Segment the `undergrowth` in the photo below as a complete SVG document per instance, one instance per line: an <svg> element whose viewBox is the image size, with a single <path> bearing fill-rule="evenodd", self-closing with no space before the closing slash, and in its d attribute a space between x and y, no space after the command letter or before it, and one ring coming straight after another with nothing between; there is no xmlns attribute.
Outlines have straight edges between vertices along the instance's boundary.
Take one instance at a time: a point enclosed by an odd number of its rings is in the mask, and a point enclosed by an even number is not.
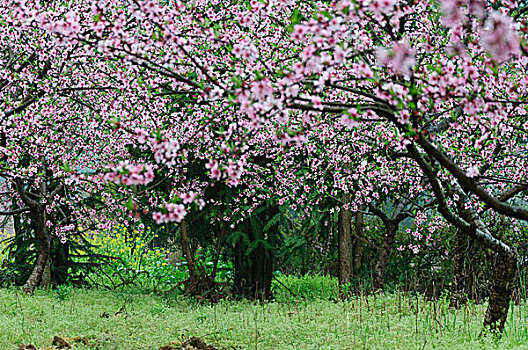
<svg viewBox="0 0 528 350"><path fill-rule="evenodd" d="M528 310L526 304L512 305L503 337L479 336L486 305L469 304L459 310L450 309L447 296L431 302L416 294L395 292L388 295L355 296L343 302L335 298L336 280L318 276L298 278L280 276L274 286L275 300L265 303L223 300L216 304L202 303L178 294L145 294L127 290L123 292L65 287L60 290L38 290L33 297L24 295L17 289L0 289L0 349L17 349L20 344L33 344L40 349L51 349L52 337L57 336L70 340L75 349L157 349L171 342L197 336L218 348L245 349L522 349L528 348L528 325L526 321ZM85 342L74 342L73 339L85 339Z"/></svg>

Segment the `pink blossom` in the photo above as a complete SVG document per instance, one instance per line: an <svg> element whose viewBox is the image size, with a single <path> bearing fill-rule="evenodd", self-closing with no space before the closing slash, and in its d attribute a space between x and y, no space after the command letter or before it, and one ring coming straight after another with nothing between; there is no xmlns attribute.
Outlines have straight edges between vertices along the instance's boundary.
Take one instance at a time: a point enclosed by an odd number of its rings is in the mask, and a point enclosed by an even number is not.
<svg viewBox="0 0 528 350"><path fill-rule="evenodd" d="M131 185L146 185L152 181L155 177L152 166L148 164L144 165L137 165L131 164L127 162L121 162L119 166L115 167L108 172L104 176L105 181L111 181L116 183L120 183L126 186Z"/></svg>
<svg viewBox="0 0 528 350"><path fill-rule="evenodd" d="M413 67L416 65L415 53L409 48L407 44L395 43L389 50L382 48L378 49L376 56L380 64L390 66L397 72L403 74L407 75L411 75Z"/></svg>
<svg viewBox="0 0 528 350"><path fill-rule="evenodd" d="M148 134L144 129L138 128L134 131L136 131L137 138L139 143L144 144L146 143L149 135Z"/></svg>
<svg viewBox="0 0 528 350"><path fill-rule="evenodd" d="M295 25L294 29L291 35L291 39L295 41L299 41L303 40L305 36L308 31L306 26L297 24L298 25Z"/></svg>
<svg viewBox="0 0 528 350"><path fill-rule="evenodd" d="M162 213L160 212L153 212L152 215L154 221L156 221L156 223L160 224L164 222L164 217Z"/></svg>
<svg viewBox="0 0 528 350"><path fill-rule="evenodd" d="M520 54L519 39L514 29L512 18L496 12L492 12L488 19L487 26L488 28L480 32L482 46L490 53L495 60L501 61Z"/></svg>
<svg viewBox="0 0 528 350"><path fill-rule="evenodd" d="M298 96L299 90L299 89L298 85L291 85L286 88L285 93L286 97L294 97Z"/></svg>
<svg viewBox="0 0 528 350"><path fill-rule="evenodd" d="M214 166L210 168L210 174L211 178L218 180L220 180L221 179L222 173L218 166L218 164L215 164Z"/></svg>
<svg viewBox="0 0 528 350"><path fill-rule="evenodd" d="M358 126L359 124L357 120L356 121L357 115L357 114L354 110L352 114L352 112L342 114L340 121L341 125L342 125L350 129Z"/></svg>
<svg viewBox="0 0 528 350"><path fill-rule="evenodd" d="M453 28L464 24L466 21L468 15L473 15L478 18L482 18L485 13L485 3L481 0L440 0L440 5L443 11L442 22L446 25Z"/></svg>
<svg viewBox="0 0 528 350"><path fill-rule="evenodd" d="M348 52L339 45L338 44L335 48L334 55L334 59L335 63L340 64L344 63Z"/></svg>
<svg viewBox="0 0 528 350"><path fill-rule="evenodd" d="M321 97L317 96L313 96L311 97L311 101L312 103L314 108L321 110L323 110L323 105Z"/></svg>
<svg viewBox="0 0 528 350"><path fill-rule="evenodd" d="M216 166L217 166L217 161L213 159L209 159L208 163L205 166L206 169L210 169Z"/></svg>
<svg viewBox="0 0 528 350"><path fill-rule="evenodd" d="M466 174L468 177L473 178L479 175L479 170L477 166L472 166L467 169Z"/></svg>
<svg viewBox="0 0 528 350"><path fill-rule="evenodd" d="M189 204L193 202L197 196L197 192L196 194L194 191L190 191L180 195L181 200L182 198L183 204Z"/></svg>
<svg viewBox="0 0 528 350"><path fill-rule="evenodd" d="M373 11L374 12L379 14L388 13L392 11L396 2L396 0L373 0L370 6L370 7Z"/></svg>

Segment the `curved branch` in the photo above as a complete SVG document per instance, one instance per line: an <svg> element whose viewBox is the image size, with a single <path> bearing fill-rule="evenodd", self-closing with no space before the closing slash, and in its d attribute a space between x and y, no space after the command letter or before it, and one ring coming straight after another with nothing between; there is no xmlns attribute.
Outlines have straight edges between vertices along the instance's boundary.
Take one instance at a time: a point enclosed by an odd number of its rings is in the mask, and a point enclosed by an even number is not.
<svg viewBox="0 0 528 350"><path fill-rule="evenodd" d="M16 178L14 181L16 185L18 194L19 194L23 202L30 208L36 208L40 206L38 202L28 197L25 189L23 183L22 179Z"/></svg>
<svg viewBox="0 0 528 350"><path fill-rule="evenodd" d="M451 212L447 204L447 200L440 183L433 169L425 160L419 152L413 142L407 145L408 152L413 155L415 160L427 177L438 202L438 210L447 221L456 227L467 232L471 229L470 224L463 220L458 216Z"/></svg>
<svg viewBox="0 0 528 350"><path fill-rule="evenodd" d="M24 207L22 208L21 208L9 211L0 211L0 215L3 215L8 216L20 214L25 212L30 211L30 207Z"/></svg>
<svg viewBox="0 0 528 350"><path fill-rule="evenodd" d="M457 179L459 184L464 191L474 193L479 199L499 213L518 219L528 221L528 210L521 207L507 204L496 198L488 193L471 178L467 176L465 171L458 166L448 157L438 149L426 138L420 134L417 139L418 144L424 149L426 153L433 157L437 161L453 175Z"/></svg>

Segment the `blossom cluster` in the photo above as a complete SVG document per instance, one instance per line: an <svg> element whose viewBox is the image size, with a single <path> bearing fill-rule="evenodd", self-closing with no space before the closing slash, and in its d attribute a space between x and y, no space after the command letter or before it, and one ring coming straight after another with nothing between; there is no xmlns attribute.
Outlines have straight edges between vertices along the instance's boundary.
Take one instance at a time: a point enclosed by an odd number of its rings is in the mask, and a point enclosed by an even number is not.
<svg viewBox="0 0 528 350"><path fill-rule="evenodd" d="M164 211L159 211L153 212L153 218L158 224L170 222L181 222L187 214L187 212L184 205L182 204L166 203L163 207Z"/></svg>
<svg viewBox="0 0 528 350"><path fill-rule="evenodd" d="M126 161L122 161L118 166L114 167L108 172L104 176L105 181L111 181L119 184L128 185L147 185L154 179L155 175L152 166L147 164L132 164Z"/></svg>

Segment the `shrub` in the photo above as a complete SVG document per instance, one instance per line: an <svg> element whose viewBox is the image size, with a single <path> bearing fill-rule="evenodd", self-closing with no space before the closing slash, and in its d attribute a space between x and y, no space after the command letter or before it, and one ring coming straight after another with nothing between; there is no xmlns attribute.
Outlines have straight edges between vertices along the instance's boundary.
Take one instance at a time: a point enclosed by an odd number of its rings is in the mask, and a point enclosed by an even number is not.
<svg viewBox="0 0 528 350"><path fill-rule="evenodd" d="M115 288L131 285L156 290L171 288L187 278L187 270L184 263L179 261L173 261L169 257L171 252L166 249L158 247L152 247L152 240L158 236L153 234L148 226L145 230L135 230L131 232L123 225L118 224L114 229L92 232L87 239L94 247L94 251L100 258L108 259L108 263L100 265L89 278L93 284L108 286Z"/></svg>

